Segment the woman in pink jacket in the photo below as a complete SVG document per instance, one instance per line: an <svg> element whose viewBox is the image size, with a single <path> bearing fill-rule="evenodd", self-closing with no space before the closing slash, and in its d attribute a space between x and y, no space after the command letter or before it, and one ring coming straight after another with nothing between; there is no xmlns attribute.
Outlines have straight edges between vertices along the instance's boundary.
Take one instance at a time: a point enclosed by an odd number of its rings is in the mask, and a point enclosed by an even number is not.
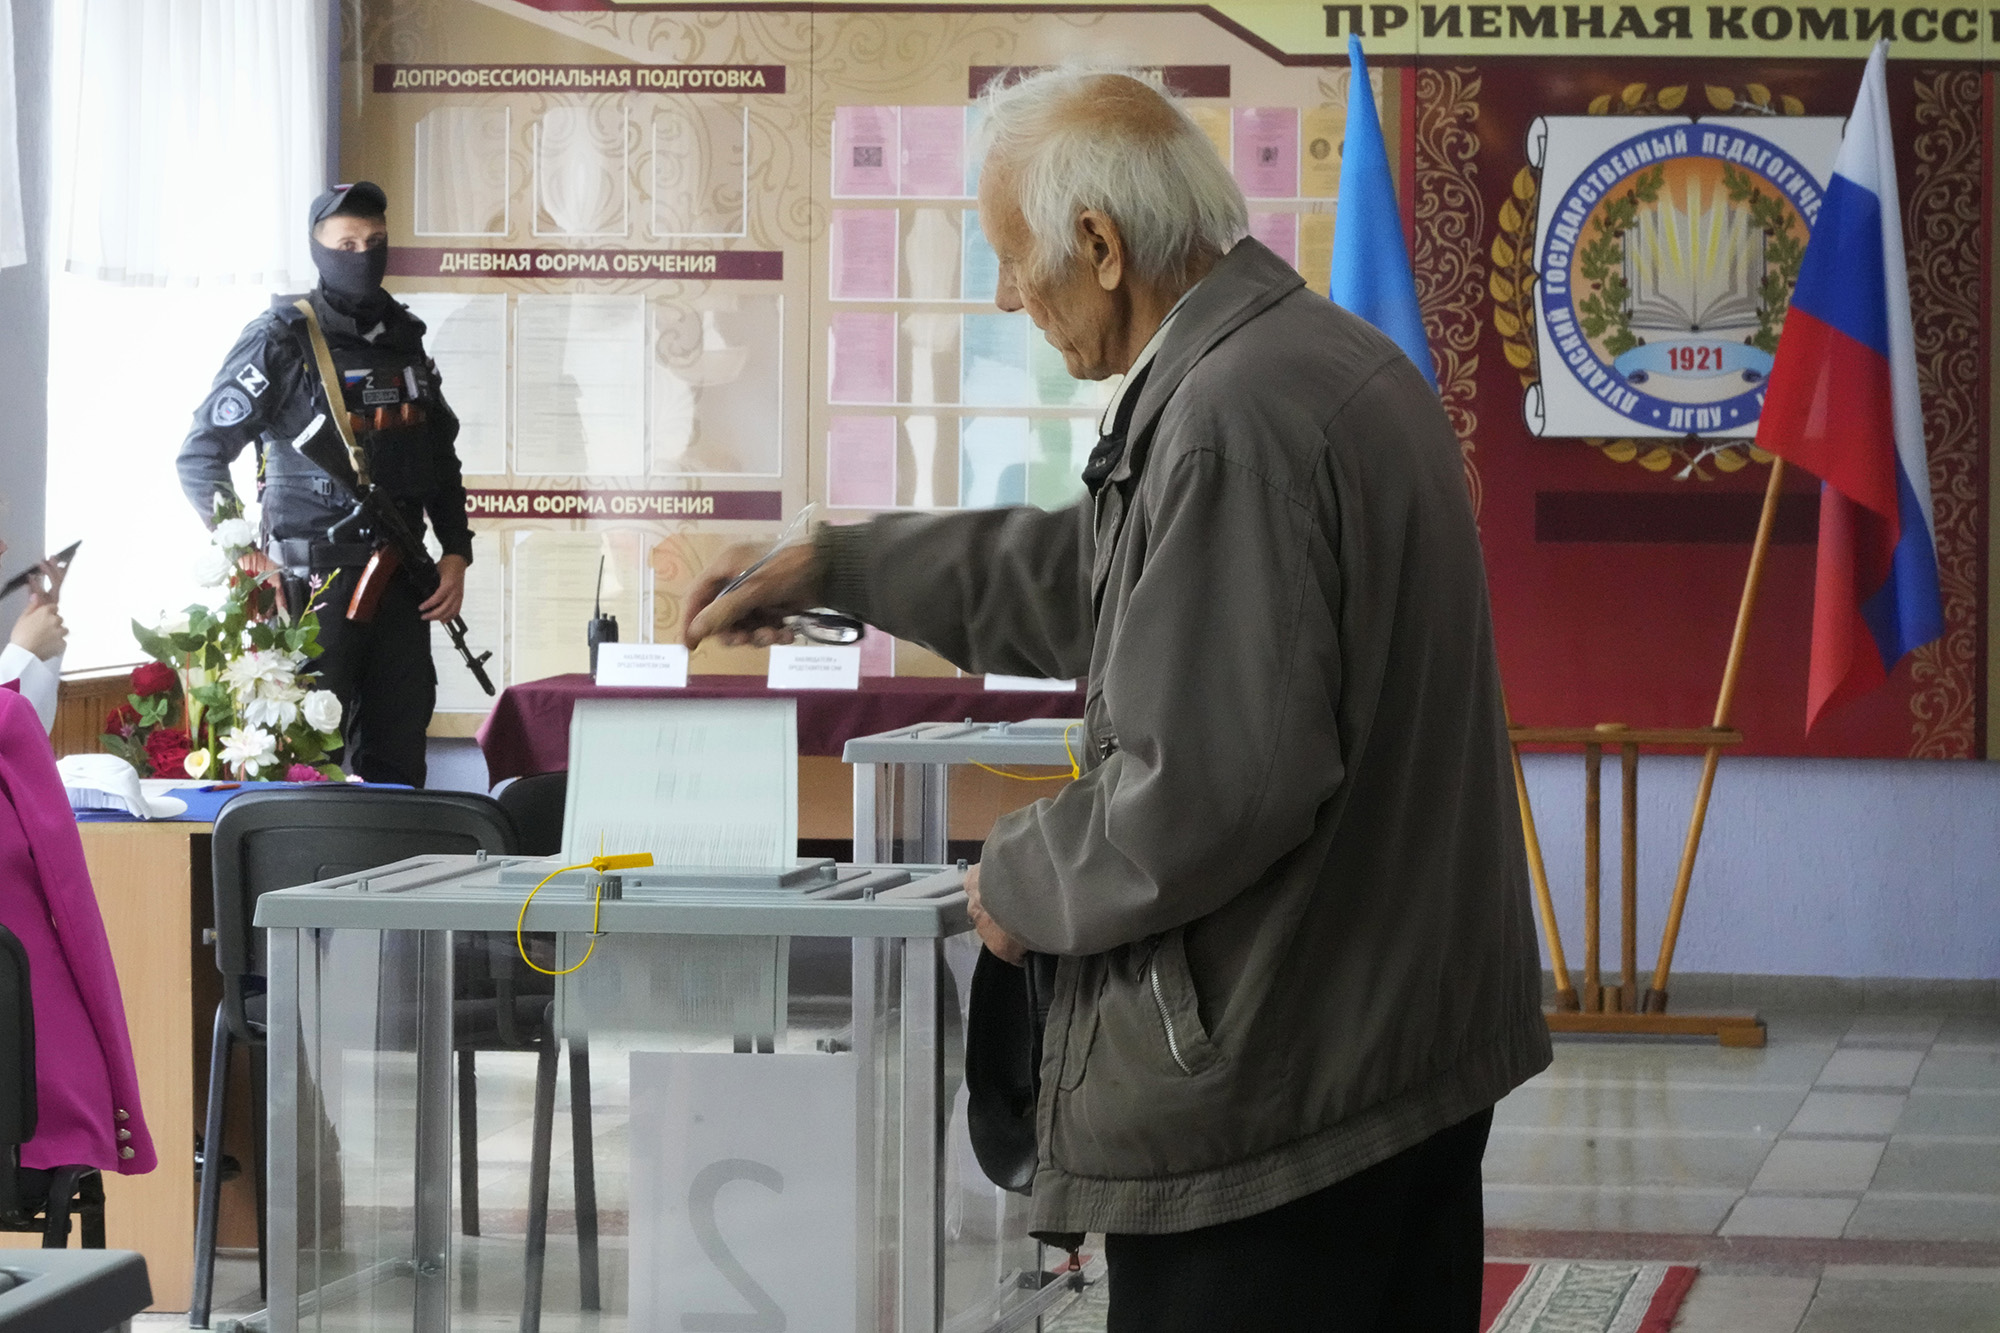
<svg viewBox="0 0 2000 1333"><path fill-rule="evenodd" d="M157 1159L145 1122L119 984L79 838L47 737L34 708L14 689L0 685L0 919L24 944L30 963L36 1034L37 1132L21 1149L20 1166L33 1170L83 1165L128 1175L152 1171Z"/></svg>

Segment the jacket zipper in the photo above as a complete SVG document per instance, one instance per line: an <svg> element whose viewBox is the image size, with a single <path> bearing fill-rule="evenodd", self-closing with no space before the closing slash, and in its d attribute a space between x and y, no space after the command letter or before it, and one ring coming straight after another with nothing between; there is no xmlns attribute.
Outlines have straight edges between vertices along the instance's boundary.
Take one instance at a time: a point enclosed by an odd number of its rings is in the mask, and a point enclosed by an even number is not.
<svg viewBox="0 0 2000 1333"><path fill-rule="evenodd" d="M1176 1029L1164 997L1157 966L1157 950L1147 965L1152 994L1162 1021L1170 1054L1176 1064L1185 1074L1192 1075L1193 1071L1182 1055L1178 1041Z"/></svg>

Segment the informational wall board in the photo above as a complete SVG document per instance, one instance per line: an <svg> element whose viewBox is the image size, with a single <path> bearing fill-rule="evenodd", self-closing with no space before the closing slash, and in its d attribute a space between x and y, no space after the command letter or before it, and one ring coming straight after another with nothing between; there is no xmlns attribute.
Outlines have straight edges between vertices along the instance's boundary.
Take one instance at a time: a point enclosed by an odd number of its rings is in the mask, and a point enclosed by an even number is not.
<svg viewBox="0 0 2000 1333"><path fill-rule="evenodd" d="M1150 68L1182 100L1245 189L1253 234L1326 289L1349 86L1347 34L1363 35L1403 202L1433 358L1482 529L1513 716L1529 723L1705 724L1713 704L1768 459L1747 444L1790 287L1870 43L1895 38L1890 71L1949 632L1874 694L1803 734L1815 515L1813 478L1792 474L1736 711L1753 753L1969 756L1986 750L1989 114L1981 77L2000 11L1891 7L1243 3L1174 10L1110 6L671 6L588 0L364 0L343 36L343 169L389 190L393 289L427 320L448 397L459 407L478 547L466 615L510 682L586 668L584 626L599 585L627 640L672 638L691 579L727 543L768 540L809 501L840 522L889 511L1071 502L1108 386L1075 383L1027 318L994 307L995 264L975 215L979 93L994 77L1080 59ZM869 638L865 674L949 671L919 647ZM703 648L693 670L763 673L764 653ZM446 707L483 706L453 658L438 657Z"/></svg>

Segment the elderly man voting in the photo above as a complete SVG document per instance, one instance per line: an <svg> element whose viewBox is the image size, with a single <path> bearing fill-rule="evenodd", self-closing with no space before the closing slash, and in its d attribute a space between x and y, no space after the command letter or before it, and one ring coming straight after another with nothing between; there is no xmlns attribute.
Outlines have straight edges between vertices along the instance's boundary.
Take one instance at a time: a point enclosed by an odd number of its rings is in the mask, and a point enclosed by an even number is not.
<svg viewBox="0 0 2000 1333"><path fill-rule="evenodd" d="M1005 961L1032 951L1058 959L1044 1043L1032 1207L1039 1233L1106 1232L1111 1331L1474 1330L1479 1316L1482 1257L1481 1159L1494 1103L1551 1061L1481 554L1452 429L1422 375L1386 336L1306 289L1299 275L1246 233L1245 200L1197 124L1149 83L1117 72L1040 73L990 96L978 214L1000 262L999 307L1025 311L1079 379L1122 377L1083 475L1090 497L1067 509L892 515L821 531L718 597L753 551L731 551L702 575L684 637L765 644L786 639L785 615L824 605L931 648L968 671L1088 678L1086 773L1058 794L1000 820L969 888L981 939Z"/></svg>

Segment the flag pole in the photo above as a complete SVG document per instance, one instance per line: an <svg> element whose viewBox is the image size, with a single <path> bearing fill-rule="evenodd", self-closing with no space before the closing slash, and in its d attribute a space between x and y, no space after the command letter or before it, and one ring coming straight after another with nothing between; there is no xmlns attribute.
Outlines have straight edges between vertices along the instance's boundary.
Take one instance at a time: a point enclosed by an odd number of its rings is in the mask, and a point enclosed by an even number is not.
<svg viewBox="0 0 2000 1333"><path fill-rule="evenodd" d="M1774 457L1755 536L1712 725L1718 731L1728 728L1750 624L1758 594L1785 471L1784 458ZM1687 833L1655 972L1643 1006L1646 1013L1666 1013L1668 1000L1667 985L1722 747L1711 743L1706 750L1703 769Z"/></svg>

